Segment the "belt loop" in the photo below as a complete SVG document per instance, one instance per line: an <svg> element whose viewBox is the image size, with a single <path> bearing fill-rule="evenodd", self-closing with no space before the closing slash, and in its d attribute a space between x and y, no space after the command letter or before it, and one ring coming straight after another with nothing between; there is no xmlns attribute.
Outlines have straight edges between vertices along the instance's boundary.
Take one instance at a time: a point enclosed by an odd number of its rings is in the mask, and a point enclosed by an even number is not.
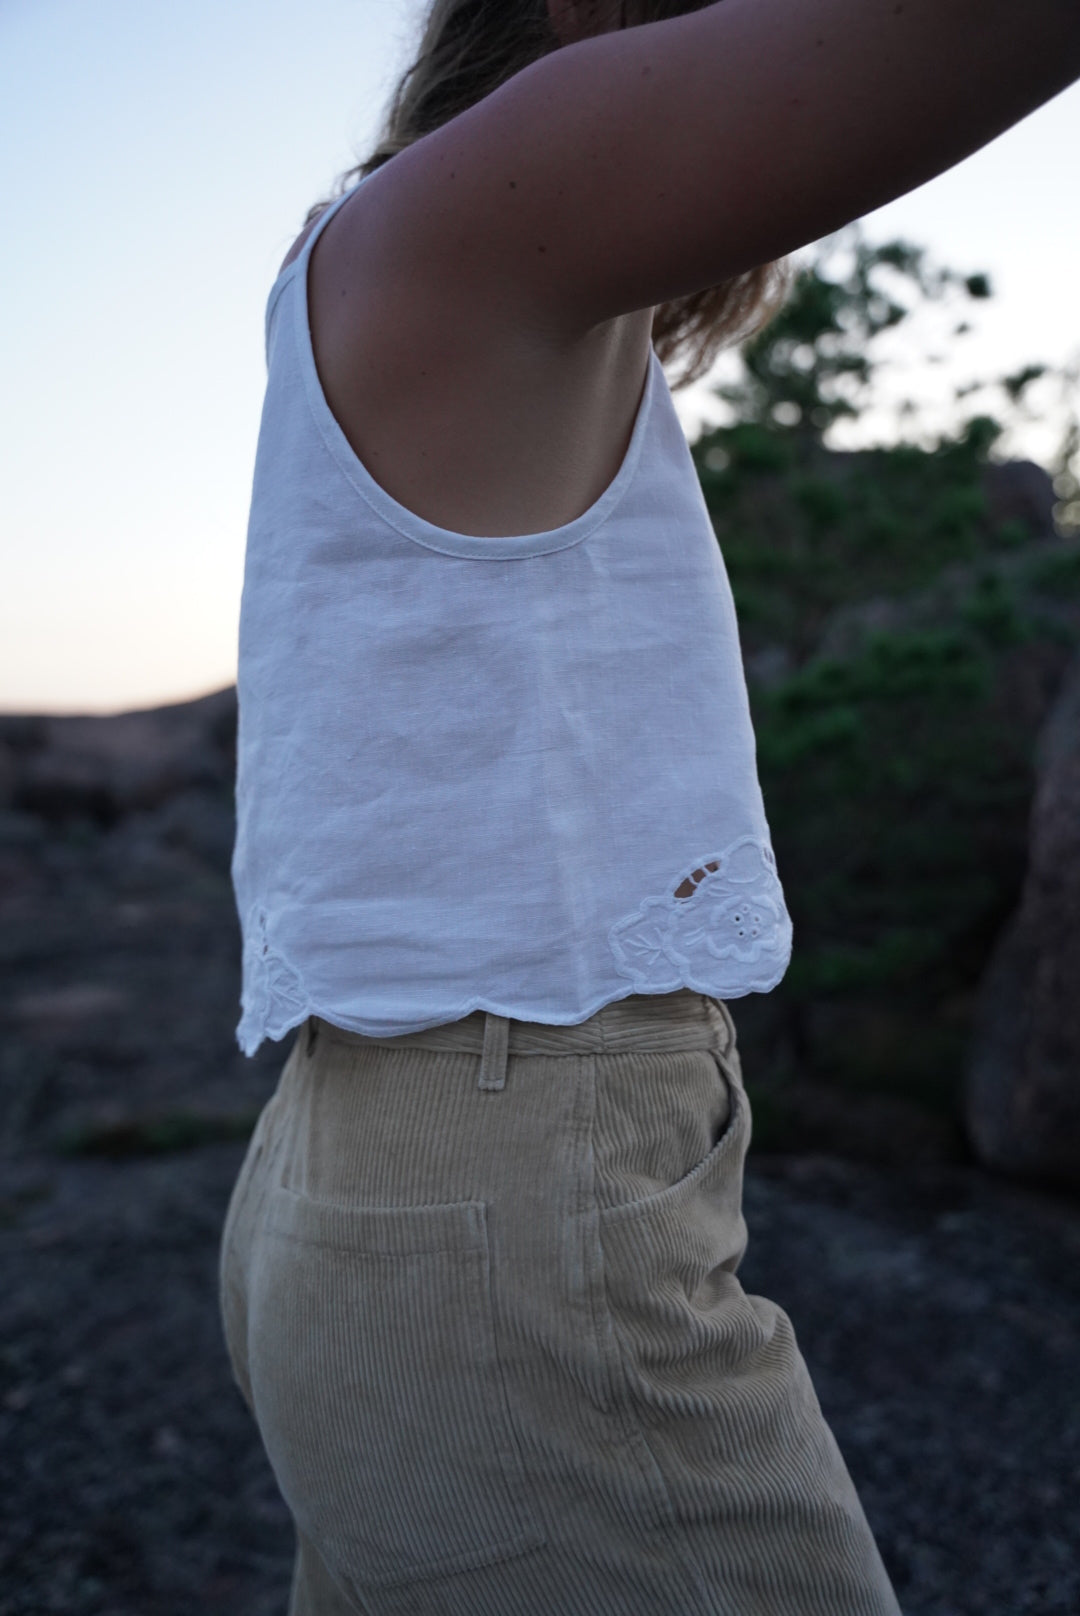
<svg viewBox="0 0 1080 1616"><path fill-rule="evenodd" d="M501 1090L505 1087L508 1052L509 1019L489 1012L485 1012L483 1048L478 1086L482 1090Z"/></svg>

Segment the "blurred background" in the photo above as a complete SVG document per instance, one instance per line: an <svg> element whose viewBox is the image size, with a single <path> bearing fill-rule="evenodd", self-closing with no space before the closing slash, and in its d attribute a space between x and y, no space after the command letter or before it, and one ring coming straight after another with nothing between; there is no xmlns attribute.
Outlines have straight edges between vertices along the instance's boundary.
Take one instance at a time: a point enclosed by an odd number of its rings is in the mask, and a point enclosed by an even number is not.
<svg viewBox="0 0 1080 1616"><path fill-rule="evenodd" d="M787 1306L908 1616L1076 1616L1080 1582L1069 1508L1080 1473L1080 994L1080 225L1074 203L1080 92L1076 87L950 173L798 255L792 297L770 328L675 398L736 596L766 804L795 927L794 962L778 990L733 1004L755 1123L746 1197L752 1247L741 1278ZM236 641L247 509L264 380L265 295L308 210L368 148L415 40L419 0L193 0L183 9L150 0L0 0L0 161L9 228L0 324L4 510L0 653L0 1616L179 1616L193 1605L238 1616L284 1611L292 1550L290 1522L225 1358L216 1308L216 1244L237 1168L287 1050L267 1043L251 1062L237 1053L238 939L231 891Z"/></svg>

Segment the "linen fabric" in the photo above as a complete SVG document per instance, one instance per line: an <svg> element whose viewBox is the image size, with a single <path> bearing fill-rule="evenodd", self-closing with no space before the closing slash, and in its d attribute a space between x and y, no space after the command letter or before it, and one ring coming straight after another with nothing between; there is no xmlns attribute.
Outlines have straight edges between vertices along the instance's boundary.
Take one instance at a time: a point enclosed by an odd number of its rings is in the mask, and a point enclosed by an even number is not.
<svg viewBox="0 0 1080 1616"><path fill-rule="evenodd" d="M786 1312L742 1288L736 1275L747 1241L741 1186L751 1120L728 1009L686 990L610 1003L581 1025L556 1026L474 1013L460 1023L380 1043L312 1019L299 1035L274 1095L260 1115L230 1201L220 1246L220 1302L233 1374L255 1420L298 1535L289 1616L900 1616L896 1599L840 1451L823 1417Z"/></svg>
<svg viewBox="0 0 1080 1616"><path fill-rule="evenodd" d="M774 987L789 961L792 934L765 818L731 588L662 367L652 351L631 439L614 481L584 514L559 529L509 537L473 537L438 527L402 507L375 482L347 441L325 399L314 363L307 309L307 264L320 231L352 191L324 213L299 255L273 285L266 314L268 380L256 458L240 623L237 833L232 870L244 944L240 1045L248 1055L313 1014L358 1033L398 1035L485 1012L555 1025L581 1023L608 1001L687 988L728 999Z"/></svg>

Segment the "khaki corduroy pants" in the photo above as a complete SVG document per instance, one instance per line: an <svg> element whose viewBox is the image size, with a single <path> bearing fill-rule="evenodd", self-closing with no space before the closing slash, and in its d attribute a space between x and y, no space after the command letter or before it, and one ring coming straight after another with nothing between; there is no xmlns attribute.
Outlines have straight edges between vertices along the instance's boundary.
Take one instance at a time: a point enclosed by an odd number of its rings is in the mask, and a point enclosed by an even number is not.
<svg viewBox="0 0 1080 1616"><path fill-rule="evenodd" d="M556 1027L476 1013L458 1022L393 1040L364 1039L312 1018L300 1031L275 1093L261 1113L230 1200L220 1248L221 1309L230 1361L297 1529L297 1552L288 1616L899 1616L899 1608L844 1462L823 1417L786 1313L742 1288L735 1274L748 1239L740 1205L750 1117L727 1007L693 992L615 1001L581 1025Z"/></svg>

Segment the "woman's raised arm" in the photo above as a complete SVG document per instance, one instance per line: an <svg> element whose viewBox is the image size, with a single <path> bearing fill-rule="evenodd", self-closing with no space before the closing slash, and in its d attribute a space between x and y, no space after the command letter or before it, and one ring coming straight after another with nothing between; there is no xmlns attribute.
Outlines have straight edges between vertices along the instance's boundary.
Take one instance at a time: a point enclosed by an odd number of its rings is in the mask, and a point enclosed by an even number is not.
<svg viewBox="0 0 1080 1616"><path fill-rule="evenodd" d="M497 310L571 338L602 321L703 288L794 249L920 184L972 152L1059 92L1080 74L1080 0L723 0L687 15L573 42L531 65L485 99L404 152L369 183L367 264L383 250L388 273L434 265L444 285L457 278Z"/></svg>

